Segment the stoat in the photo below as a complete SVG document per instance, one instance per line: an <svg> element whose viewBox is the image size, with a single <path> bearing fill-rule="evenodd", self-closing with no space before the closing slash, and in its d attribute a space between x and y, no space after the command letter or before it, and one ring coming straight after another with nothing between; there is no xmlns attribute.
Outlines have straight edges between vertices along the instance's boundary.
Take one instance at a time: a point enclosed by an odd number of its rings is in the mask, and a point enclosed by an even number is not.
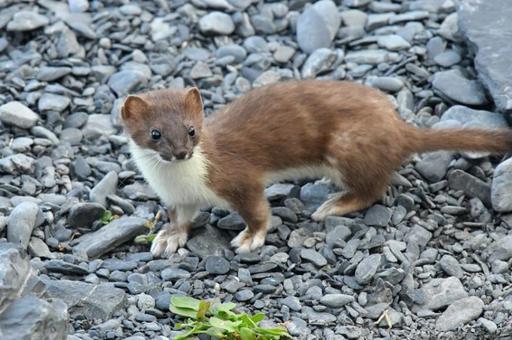
<svg viewBox="0 0 512 340"><path fill-rule="evenodd" d="M205 119L201 96L198 88L157 90L127 97L122 108L122 122L130 138L131 153L136 164L149 184L168 207L171 223L157 234L151 248L153 255L169 255L185 245L191 222L202 207L217 206L236 210L248 225L231 243L240 252L251 251L263 245L270 222L270 208L264 194L265 186L274 181L327 177L346 191L322 204L311 216L319 222L329 215L342 215L368 207L383 195L392 174L411 153L441 150L489 151L502 154L512 149L512 130L456 129L420 129L403 122L386 96L376 89L345 81L308 80L284 82L254 89Z"/></svg>

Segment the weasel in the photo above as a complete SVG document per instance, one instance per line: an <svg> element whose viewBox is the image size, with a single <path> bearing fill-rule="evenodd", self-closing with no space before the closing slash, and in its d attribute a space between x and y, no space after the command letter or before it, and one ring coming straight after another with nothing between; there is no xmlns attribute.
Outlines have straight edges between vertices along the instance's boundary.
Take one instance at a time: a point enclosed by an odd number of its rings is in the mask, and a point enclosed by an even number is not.
<svg viewBox="0 0 512 340"><path fill-rule="evenodd" d="M248 226L231 243L240 252L251 251L263 245L270 222L270 207L264 195L265 186L276 181L326 177L346 191L323 203L311 216L319 222L329 215L342 215L368 207L384 194L391 176L410 154L439 150L484 151L503 153L512 150L512 130L458 129L419 129L402 121L387 96L375 89L347 81L306 80L282 82L254 89L225 106L222 110L204 118L201 95L197 88L157 90L127 97L122 107L122 122L130 138L130 147L133 159L149 184L168 207L170 222L156 235L151 248L152 254L168 256L185 245L191 223L201 207L216 206L237 210Z"/></svg>

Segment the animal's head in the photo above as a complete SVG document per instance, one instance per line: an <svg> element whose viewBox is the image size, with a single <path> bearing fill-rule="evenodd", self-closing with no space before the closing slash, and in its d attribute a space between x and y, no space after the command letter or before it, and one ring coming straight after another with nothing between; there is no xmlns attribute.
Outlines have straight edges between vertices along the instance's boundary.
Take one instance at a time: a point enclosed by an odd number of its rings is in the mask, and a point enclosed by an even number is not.
<svg viewBox="0 0 512 340"><path fill-rule="evenodd" d="M200 93L196 87L181 90L173 89L157 90L137 95L131 95L126 98L122 107L121 114L122 122L125 129L137 146L146 150L151 150L158 154L163 161L170 162L191 159L195 146L199 144L203 122L203 106Z"/></svg>

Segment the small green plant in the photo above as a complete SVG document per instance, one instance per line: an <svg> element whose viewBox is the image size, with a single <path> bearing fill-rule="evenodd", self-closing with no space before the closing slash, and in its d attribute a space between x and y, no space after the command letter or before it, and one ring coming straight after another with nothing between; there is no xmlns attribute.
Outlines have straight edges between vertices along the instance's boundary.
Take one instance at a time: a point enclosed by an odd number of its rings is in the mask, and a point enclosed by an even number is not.
<svg viewBox="0 0 512 340"><path fill-rule="evenodd" d="M150 243L155 239L156 235L154 231L156 224L160 218L161 217L161 213L162 212L158 211L154 219L155 220L147 220L145 224L145 227L149 230L147 234L145 234L139 235L135 237L134 242L138 244L143 244L145 245Z"/></svg>
<svg viewBox="0 0 512 340"><path fill-rule="evenodd" d="M109 210L105 210L102 214L100 218L101 223L105 225L109 223L118 218L118 216L117 215L113 215L111 211Z"/></svg>
<svg viewBox="0 0 512 340"><path fill-rule="evenodd" d="M223 303L206 301L183 296L172 296L170 306L170 311L186 318L186 322L175 325L179 329L184 331L173 339L179 340L192 339L199 334L206 334L218 339L235 340L276 340L286 338L292 338L284 327L268 328L264 328L257 325L265 318L264 313L259 313L252 316L245 313L237 313L232 310L237 306L233 303Z"/></svg>

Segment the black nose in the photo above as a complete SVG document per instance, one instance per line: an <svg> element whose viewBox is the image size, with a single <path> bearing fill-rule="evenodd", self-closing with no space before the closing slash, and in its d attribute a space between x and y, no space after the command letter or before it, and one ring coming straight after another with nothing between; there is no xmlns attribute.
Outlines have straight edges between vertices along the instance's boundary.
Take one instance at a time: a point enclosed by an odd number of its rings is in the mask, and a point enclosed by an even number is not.
<svg viewBox="0 0 512 340"><path fill-rule="evenodd" d="M175 155L177 159L181 160L185 159L185 158L187 154L187 152L185 151L179 151L178 153L177 151Z"/></svg>

